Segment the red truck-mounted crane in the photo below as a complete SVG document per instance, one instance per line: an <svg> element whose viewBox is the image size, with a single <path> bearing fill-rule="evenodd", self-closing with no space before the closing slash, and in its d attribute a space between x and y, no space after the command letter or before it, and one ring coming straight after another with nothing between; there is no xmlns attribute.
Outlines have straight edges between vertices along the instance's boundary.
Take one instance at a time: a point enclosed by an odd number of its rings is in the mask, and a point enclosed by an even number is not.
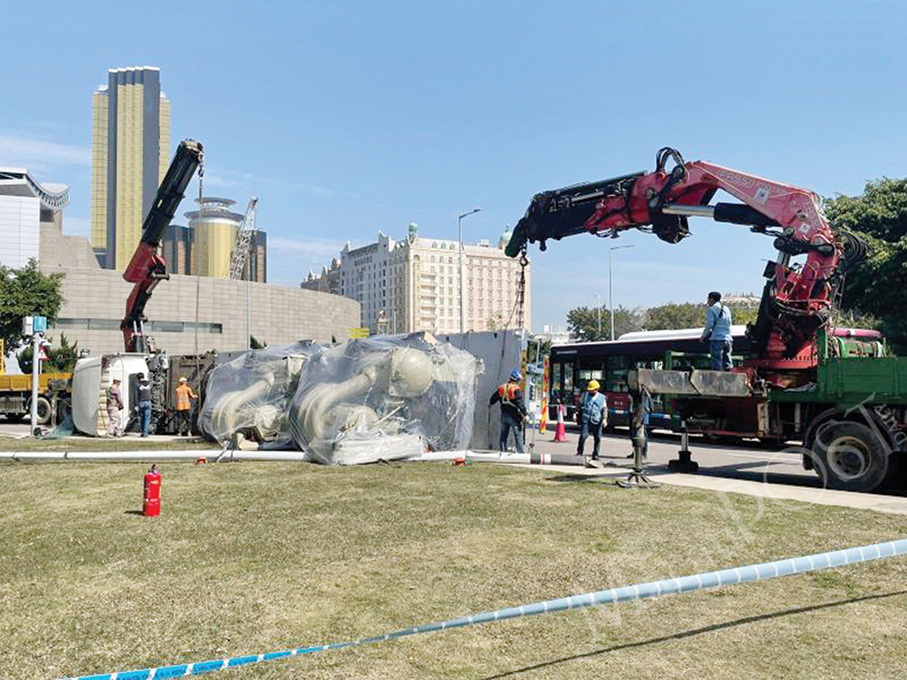
<svg viewBox="0 0 907 680"><path fill-rule="evenodd" d="M812 343L819 328L827 324L838 296L846 269L864 257L866 247L852 235L834 232L826 220L816 193L703 161L685 162L678 151L665 147L657 152L655 172L637 173L593 183L580 184L537 194L517 225L505 252L515 258L531 243L539 240L542 251L546 241L584 232L614 237L631 228L650 231L663 240L674 244L689 235L688 217L705 216L720 222L749 225L753 232L773 236L779 258L765 268L765 285L757 321L748 329L758 357L752 364L768 373L808 367ZM720 188L743 203L709 203ZM801 265L790 262L792 257L806 254L806 261Z"/></svg>
<svg viewBox="0 0 907 680"><path fill-rule="evenodd" d="M903 485L907 476L907 359L887 355L879 342L860 332L831 332L832 312L839 301L845 272L866 256L866 245L852 234L830 228L816 193L703 161L685 162L678 151L665 147L657 153L655 170L538 193L517 225L506 251L510 257L525 256L528 243L557 239L584 232L613 237L630 228L650 232L672 244L689 235L688 217L709 216L717 221L747 225L756 233L772 236L779 256L765 267L765 283L757 320L747 328L752 353L742 366L731 372L672 370L671 353L665 355L666 370L637 367L627 372L627 389L641 397L645 391L669 397L672 428L682 432L697 432L783 441L799 441L804 467L816 470L827 485L864 492L888 484ZM710 203L717 190L723 190L742 203ZM677 462L677 469L696 470L685 448ZM638 400L635 418L643 419ZM792 258L806 255L801 263Z"/></svg>
<svg viewBox="0 0 907 680"><path fill-rule="evenodd" d="M185 139L177 149L152 205L143 223L141 240L123 275L124 279L135 284L127 301L126 314L121 324L126 352L149 353L149 346L144 331L144 309L158 283L169 278L164 260L158 252L165 229L171 222L193 175L203 162L203 148L200 142Z"/></svg>

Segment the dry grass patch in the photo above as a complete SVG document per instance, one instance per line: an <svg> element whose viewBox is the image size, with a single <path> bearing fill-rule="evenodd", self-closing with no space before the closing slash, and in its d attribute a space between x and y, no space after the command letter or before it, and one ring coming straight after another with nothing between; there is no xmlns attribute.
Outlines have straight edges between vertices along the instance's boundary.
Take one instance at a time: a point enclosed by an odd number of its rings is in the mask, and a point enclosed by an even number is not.
<svg viewBox="0 0 907 680"><path fill-rule="evenodd" d="M600 481L582 482L550 472L483 465L407 464L334 469L301 464L243 463L203 466L163 464L163 515L157 518L140 517L143 464L0 465L0 677L12 680L122 670L262 652L356 638L459 615L609 587L898 538L907 534L907 518L838 508L762 502L754 498L667 487L651 493L619 490ZM465 678L896 677L907 674L905 561L896 559L868 565L633 604L522 619L224 672L223 678Z"/></svg>

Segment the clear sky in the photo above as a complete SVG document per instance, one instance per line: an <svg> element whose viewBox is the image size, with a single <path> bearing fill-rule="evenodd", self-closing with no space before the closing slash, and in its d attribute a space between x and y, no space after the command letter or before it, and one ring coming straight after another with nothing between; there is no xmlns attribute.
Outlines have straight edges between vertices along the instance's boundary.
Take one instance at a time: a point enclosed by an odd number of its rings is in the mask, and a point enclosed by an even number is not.
<svg viewBox="0 0 907 680"><path fill-rule="evenodd" d="M516 224L536 191L651 169L657 148L673 145L689 160L701 159L807 188L826 196L860 193L868 179L905 176L907 91L907 2L901 0L673 1L551 2L506 1L256 2L28 2L0 0L4 61L0 74L0 165L27 166L40 181L70 183L73 197L64 219L66 232L88 234L90 213L91 96L112 68L140 65L160 66L163 88L172 102L172 139L196 138L206 146L206 193L232 197L243 207L252 195L260 196L259 225L269 233L269 281L293 285L336 255L347 239L355 245L373 241L378 229L400 239L414 220L421 235L456 239L456 215L478 206L483 211L463 221L466 240L496 239L507 224ZM636 246L614 254L614 302L629 306L702 300L708 290L759 292L764 258L774 257L770 240L738 227L695 220L693 237L674 247L635 231L614 242L581 235L530 253L533 265L533 327L564 324L567 309L608 297L608 248L615 244Z"/></svg>

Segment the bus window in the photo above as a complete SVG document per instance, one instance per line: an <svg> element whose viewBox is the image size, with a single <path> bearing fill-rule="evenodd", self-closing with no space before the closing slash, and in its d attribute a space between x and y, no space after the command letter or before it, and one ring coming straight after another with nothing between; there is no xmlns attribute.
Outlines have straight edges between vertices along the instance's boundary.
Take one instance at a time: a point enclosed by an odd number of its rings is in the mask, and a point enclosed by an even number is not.
<svg viewBox="0 0 907 680"><path fill-rule="evenodd" d="M559 361L551 364L551 388L552 394L562 394L564 389L564 375L565 365Z"/></svg>
<svg viewBox="0 0 907 680"><path fill-rule="evenodd" d="M628 392L627 379L627 375L630 363L626 355L614 355L606 358L607 371L606 390L609 392Z"/></svg>

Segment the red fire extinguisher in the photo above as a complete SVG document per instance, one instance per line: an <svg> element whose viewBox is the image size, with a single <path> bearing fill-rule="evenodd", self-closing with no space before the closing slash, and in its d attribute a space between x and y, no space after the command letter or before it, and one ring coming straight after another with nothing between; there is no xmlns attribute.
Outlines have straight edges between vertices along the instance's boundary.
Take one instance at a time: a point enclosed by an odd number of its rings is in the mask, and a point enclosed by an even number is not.
<svg viewBox="0 0 907 680"><path fill-rule="evenodd" d="M161 475L157 470L156 464L152 464L151 469L145 474L144 481L144 495L143 514L146 516L160 516L160 503Z"/></svg>

